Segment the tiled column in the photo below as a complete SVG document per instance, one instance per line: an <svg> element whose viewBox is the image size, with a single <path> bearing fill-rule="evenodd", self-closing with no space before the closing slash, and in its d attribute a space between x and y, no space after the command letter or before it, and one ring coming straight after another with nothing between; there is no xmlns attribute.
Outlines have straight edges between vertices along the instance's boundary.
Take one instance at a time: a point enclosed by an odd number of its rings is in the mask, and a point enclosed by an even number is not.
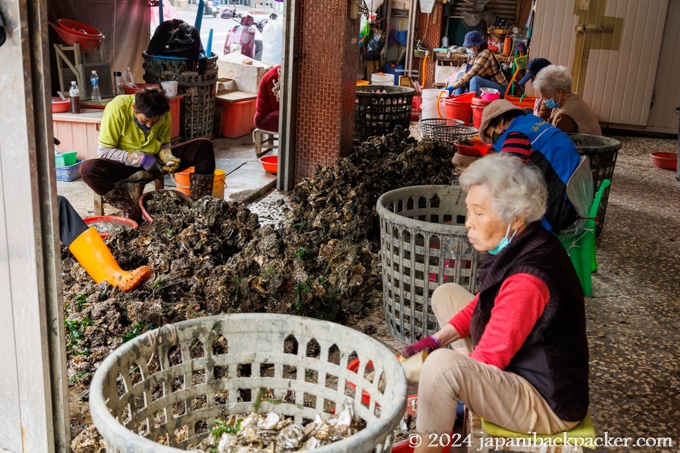
<svg viewBox="0 0 680 453"><path fill-rule="evenodd" d="M358 50L359 20L349 18L350 0L305 0L301 8L300 29L301 38L299 60L298 109L295 157L295 181L312 176L317 165L333 166L338 158L346 155L351 151L354 123L355 92L357 75L360 71L360 58Z"/></svg>

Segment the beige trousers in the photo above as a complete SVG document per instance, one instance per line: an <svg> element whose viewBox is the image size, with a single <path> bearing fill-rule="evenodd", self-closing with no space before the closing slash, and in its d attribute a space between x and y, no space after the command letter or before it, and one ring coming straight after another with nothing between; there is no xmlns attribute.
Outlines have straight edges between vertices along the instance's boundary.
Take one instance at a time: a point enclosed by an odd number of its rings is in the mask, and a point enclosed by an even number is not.
<svg viewBox="0 0 680 453"><path fill-rule="evenodd" d="M550 434L572 429L579 422L565 422L555 415L548 404L533 386L523 378L511 372L504 371L494 366L479 362L469 357L472 347L471 339L467 338L451 344L453 349L443 348L432 352L423 364L418 389L418 406L417 431L422 435L450 433L454 423L457 401L461 400L471 411L487 420L512 431L525 433ZM444 325L475 296L457 284L450 283L439 286L434 292L432 298L432 308L440 326Z"/></svg>

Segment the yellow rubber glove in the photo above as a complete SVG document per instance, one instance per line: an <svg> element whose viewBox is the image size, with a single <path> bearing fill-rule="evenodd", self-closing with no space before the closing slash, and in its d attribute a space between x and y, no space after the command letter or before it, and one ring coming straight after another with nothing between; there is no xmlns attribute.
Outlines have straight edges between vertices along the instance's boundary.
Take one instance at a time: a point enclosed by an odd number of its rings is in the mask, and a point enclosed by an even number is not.
<svg viewBox="0 0 680 453"><path fill-rule="evenodd" d="M174 173L179 167L181 160L177 157L173 155L170 149L165 148L160 150L159 155L160 160L164 163L163 170L169 173Z"/></svg>

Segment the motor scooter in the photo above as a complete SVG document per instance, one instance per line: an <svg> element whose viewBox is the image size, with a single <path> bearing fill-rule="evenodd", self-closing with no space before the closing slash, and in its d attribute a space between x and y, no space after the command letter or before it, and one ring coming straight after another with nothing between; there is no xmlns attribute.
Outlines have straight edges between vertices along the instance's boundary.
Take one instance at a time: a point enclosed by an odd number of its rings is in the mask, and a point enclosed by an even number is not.
<svg viewBox="0 0 680 453"><path fill-rule="evenodd" d="M255 21L254 17L248 14L241 14L236 11L236 7L222 9L221 18L226 19L232 19L238 23L228 31L224 47L224 55L234 52L239 52L244 55L259 61L262 54L262 44L261 33L269 19L266 18L259 21ZM259 31L260 39L255 38ZM275 18L275 13L269 16Z"/></svg>

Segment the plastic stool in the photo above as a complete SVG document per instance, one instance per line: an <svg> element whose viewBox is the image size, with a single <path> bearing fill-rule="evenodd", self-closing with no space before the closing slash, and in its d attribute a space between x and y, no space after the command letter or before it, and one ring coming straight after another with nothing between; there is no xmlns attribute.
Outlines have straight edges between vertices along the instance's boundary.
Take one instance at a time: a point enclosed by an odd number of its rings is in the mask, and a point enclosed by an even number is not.
<svg viewBox="0 0 680 453"><path fill-rule="evenodd" d="M550 435L540 435L512 432L481 418L481 434L482 450L476 450L485 453L489 451L503 451L512 452L516 451L527 452L537 452L551 451L550 446L559 446L560 453L578 453L583 452L583 448L596 449L596 435L590 414L588 412L585 418L571 430ZM501 448L494 449L488 447L497 445ZM488 437L497 438L497 442L491 439Z"/></svg>
<svg viewBox="0 0 680 453"><path fill-rule="evenodd" d="M143 193L146 185L151 182L154 182L155 190L162 190L164 187L164 175L160 174L153 179L147 179L131 182L127 182L127 184L133 186L133 192L131 189L130 191L135 204L139 204L139 200ZM101 195L94 193L94 215L103 216L104 214L104 202Z"/></svg>
<svg viewBox="0 0 680 453"><path fill-rule="evenodd" d="M252 131L252 137L255 147L255 151L257 158L264 154L272 151L278 147L278 133L272 131L268 131L257 128Z"/></svg>

